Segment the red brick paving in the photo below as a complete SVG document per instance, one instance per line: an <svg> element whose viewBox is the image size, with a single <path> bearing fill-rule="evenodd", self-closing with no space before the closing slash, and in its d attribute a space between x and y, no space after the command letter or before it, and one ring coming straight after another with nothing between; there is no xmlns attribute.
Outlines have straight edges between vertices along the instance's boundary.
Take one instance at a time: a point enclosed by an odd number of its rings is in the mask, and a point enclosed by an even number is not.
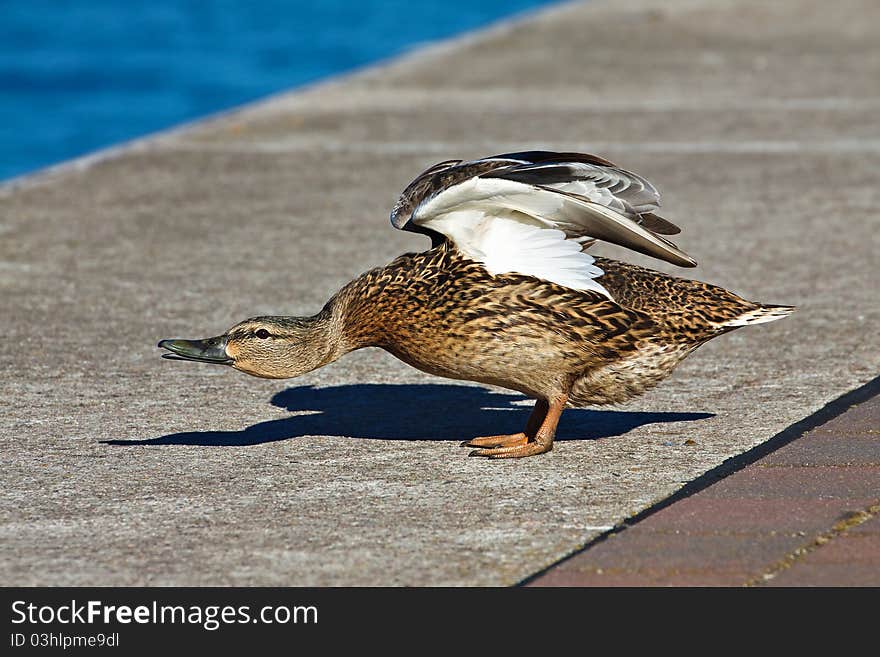
<svg viewBox="0 0 880 657"><path fill-rule="evenodd" d="M870 533L873 534L880 534L880 515L874 515L872 518L861 524L851 529L849 533L856 534Z"/></svg>
<svg viewBox="0 0 880 657"><path fill-rule="evenodd" d="M804 498L787 498L756 499L743 496L718 499L707 496L689 497L659 511L651 517L651 529L655 532L672 532L694 534L735 534L790 533L795 534L799 532L815 536L826 530L840 520L841 509L856 510L870 506L873 500L866 497L848 498L848 504L841 506L841 499L828 499L812 498L807 505Z"/></svg>
<svg viewBox="0 0 880 657"><path fill-rule="evenodd" d="M527 586L880 586L880 395L874 395L716 483L672 503L597 542L532 579Z"/></svg>

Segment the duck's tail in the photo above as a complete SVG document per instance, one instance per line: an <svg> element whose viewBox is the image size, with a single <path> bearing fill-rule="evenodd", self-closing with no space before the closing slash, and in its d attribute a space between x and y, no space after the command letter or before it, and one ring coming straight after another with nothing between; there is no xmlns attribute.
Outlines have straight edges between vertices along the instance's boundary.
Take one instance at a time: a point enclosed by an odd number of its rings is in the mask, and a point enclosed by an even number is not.
<svg viewBox="0 0 880 657"><path fill-rule="evenodd" d="M795 311L797 307L791 306L762 304L755 308L750 309L731 319L724 322L720 326L726 328L732 328L749 325L758 324L774 321L787 316Z"/></svg>

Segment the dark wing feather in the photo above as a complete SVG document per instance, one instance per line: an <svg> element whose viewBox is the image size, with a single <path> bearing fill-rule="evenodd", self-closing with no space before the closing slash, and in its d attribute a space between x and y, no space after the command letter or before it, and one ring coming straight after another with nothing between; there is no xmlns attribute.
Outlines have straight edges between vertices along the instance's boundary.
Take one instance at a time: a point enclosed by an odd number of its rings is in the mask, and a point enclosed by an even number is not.
<svg viewBox="0 0 880 657"><path fill-rule="evenodd" d="M527 162L491 172L483 177L496 177L557 190L571 192L614 209L654 233L669 235L680 233L680 228L653 212L660 206L660 193L648 180L639 175L621 168L606 160L589 155L566 153L555 154L541 151L534 153L535 157ZM533 153L509 154L509 157L522 156L524 160Z"/></svg>
<svg viewBox="0 0 880 657"><path fill-rule="evenodd" d="M472 161L449 160L434 165L423 172L408 185L397 201L391 213L391 222L394 227L403 230L428 234L434 233L411 221L412 216L418 206L435 197L447 189L472 178L485 175L496 169L508 167L518 161L504 158L504 155Z"/></svg>
<svg viewBox="0 0 880 657"><path fill-rule="evenodd" d="M675 235L681 232L680 228L663 218L653 213L641 213L639 222L643 227L655 233L665 235Z"/></svg>
<svg viewBox="0 0 880 657"><path fill-rule="evenodd" d="M616 167L615 164L601 157L590 154L570 152L538 151L528 151L524 152L510 153L493 156L491 159L517 161L526 164L536 164L552 162L578 162L602 166Z"/></svg>

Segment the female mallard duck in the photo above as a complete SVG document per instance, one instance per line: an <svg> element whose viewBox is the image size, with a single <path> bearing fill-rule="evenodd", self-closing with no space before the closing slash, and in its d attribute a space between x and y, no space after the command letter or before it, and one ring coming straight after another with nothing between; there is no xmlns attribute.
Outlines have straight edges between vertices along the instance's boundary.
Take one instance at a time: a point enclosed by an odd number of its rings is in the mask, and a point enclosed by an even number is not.
<svg viewBox="0 0 880 657"><path fill-rule="evenodd" d="M499 155L473 161L447 160L426 170L408 186L392 210L391 221L395 228L428 234L433 248L421 253L402 255L386 266L370 270L344 287L313 317L258 316L235 325L223 335L205 340L163 340L158 345L173 352L165 357L229 365L252 375L270 378L293 378L332 362L349 351L368 346L381 347L412 366L432 374L515 389L538 400L523 433L475 438L462 444L478 448L470 454L495 458L525 457L551 451L558 421L565 407L623 403L659 383L684 358L707 340L744 325L773 321L793 312L793 307L757 304L716 286L675 277L614 260L589 256L584 250L598 240L614 243L686 268L697 263L663 236L680 232L676 226L655 214L661 196L650 182L599 157L575 153L531 152Z"/></svg>

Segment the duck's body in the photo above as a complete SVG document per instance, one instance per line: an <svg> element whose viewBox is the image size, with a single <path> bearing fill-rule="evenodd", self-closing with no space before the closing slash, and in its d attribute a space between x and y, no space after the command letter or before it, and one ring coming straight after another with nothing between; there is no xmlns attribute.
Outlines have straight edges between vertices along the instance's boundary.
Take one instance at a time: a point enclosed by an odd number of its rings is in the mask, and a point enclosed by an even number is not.
<svg viewBox="0 0 880 657"><path fill-rule="evenodd" d="M396 227L430 234L434 246L425 252L405 255L352 281L331 299L320 313L310 318L261 317L243 322L212 342L166 341L159 343L181 357L225 363L257 376L291 377L321 366L356 348L378 346L420 370L443 377L481 382L516 390L538 401L524 433L480 438L465 443L480 448L474 454L493 457L519 457L549 451L563 407L626 402L662 381L684 357L709 339L743 325L771 321L790 313L792 307L755 304L717 286L675 277L614 260L589 257L583 250L597 239L605 239L688 267L694 261L659 234L673 234L678 228L649 212L657 192L643 179L592 156L538 153L542 160L517 154L466 163L446 162L429 169L408 187L391 218ZM604 200L599 210L572 190L572 182L551 184L563 165L581 172L575 183L593 185ZM641 185L627 196L615 176ZM555 215L545 209L558 198L563 200ZM521 185L536 185L534 196L519 190ZM499 170L508 177L498 187Z"/></svg>
<svg viewBox="0 0 880 657"><path fill-rule="evenodd" d="M417 369L443 377L481 382L516 390L536 399L551 399L567 393L569 406L580 406L624 403L660 382L688 354L709 339L739 326L736 321L765 321L788 309L751 303L719 287L675 277L614 260L596 258L605 275L601 279L616 301L594 291L578 291L529 276L515 274L491 275L478 263L466 258L447 240L426 252L402 255L386 266L369 271L342 289L322 311L336 328L341 353L367 346L381 347Z"/></svg>

